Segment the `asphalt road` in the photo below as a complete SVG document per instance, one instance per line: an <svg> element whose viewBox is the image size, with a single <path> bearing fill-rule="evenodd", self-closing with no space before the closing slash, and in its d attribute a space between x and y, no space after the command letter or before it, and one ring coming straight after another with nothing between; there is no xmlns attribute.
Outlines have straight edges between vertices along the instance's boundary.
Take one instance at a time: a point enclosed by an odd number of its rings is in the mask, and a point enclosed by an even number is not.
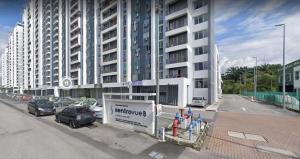
<svg viewBox="0 0 300 159"><path fill-rule="evenodd" d="M256 102L252 102L244 97L238 96L240 95L224 94L223 97L223 102L220 106L218 111L221 112L230 112L245 113L250 114L267 115L286 116L299 116L299 113L294 112L287 110L283 110L282 107L277 106L263 103Z"/></svg>
<svg viewBox="0 0 300 159"><path fill-rule="evenodd" d="M55 158L72 159L78 159L87 158L91 159L108 158L139 158L136 156L130 155L129 153L123 152L119 150L107 149L102 147L98 147L92 144L87 142L83 142L83 140L71 135L66 134L59 130L54 127L50 126L33 116L28 115L1 103L0 104L1 109L0 114L0 158L11 159L51 159Z"/></svg>

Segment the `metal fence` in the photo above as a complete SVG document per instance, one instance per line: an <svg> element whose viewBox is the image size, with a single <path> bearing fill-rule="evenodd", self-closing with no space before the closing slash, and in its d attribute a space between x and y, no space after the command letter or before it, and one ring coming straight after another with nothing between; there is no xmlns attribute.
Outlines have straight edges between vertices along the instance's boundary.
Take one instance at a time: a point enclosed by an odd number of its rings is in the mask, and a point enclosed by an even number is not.
<svg viewBox="0 0 300 159"><path fill-rule="evenodd" d="M283 97L282 92L257 92L256 95L256 100L261 101L272 104L276 105L283 106ZM300 99L300 95L295 92L286 92L285 99L286 107L293 110L300 111L300 105L299 103ZM254 96L254 92L242 92L241 95L246 96Z"/></svg>

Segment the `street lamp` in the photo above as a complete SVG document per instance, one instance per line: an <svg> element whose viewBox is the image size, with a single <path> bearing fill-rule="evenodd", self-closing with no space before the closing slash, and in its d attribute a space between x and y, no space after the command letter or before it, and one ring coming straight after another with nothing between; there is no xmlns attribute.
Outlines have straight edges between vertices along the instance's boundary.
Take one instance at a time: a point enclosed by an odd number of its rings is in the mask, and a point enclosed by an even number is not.
<svg viewBox="0 0 300 159"><path fill-rule="evenodd" d="M160 47L156 46L156 58L155 63L156 73L155 78L156 76L156 99L155 116L155 134L156 138L158 136L157 133L158 129L157 112L159 101L159 81L160 79L159 74L160 76L159 67L159 48ZM156 23L155 21L156 25L155 26L157 34L156 35L156 40L159 41L159 15L161 8L159 4L157 4L155 5L156 17Z"/></svg>
<svg viewBox="0 0 300 159"><path fill-rule="evenodd" d="M274 26L279 27L283 27L283 51L282 49L283 53L283 79L282 83L283 97L283 109L286 109L285 104L285 24L279 24Z"/></svg>
<svg viewBox="0 0 300 159"><path fill-rule="evenodd" d="M251 58L255 58L256 62L254 69L254 93L255 99L256 101L257 89L257 57L253 57Z"/></svg>

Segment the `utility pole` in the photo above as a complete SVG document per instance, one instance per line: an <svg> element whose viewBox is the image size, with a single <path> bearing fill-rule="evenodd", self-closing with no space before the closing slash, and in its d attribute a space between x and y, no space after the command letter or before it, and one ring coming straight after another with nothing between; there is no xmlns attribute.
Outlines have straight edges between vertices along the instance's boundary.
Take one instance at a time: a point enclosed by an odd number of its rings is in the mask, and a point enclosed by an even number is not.
<svg viewBox="0 0 300 159"><path fill-rule="evenodd" d="M155 62L156 66L155 65L156 69L156 98L155 115L155 134L156 138L158 135L157 133L158 129L157 126L158 128L157 114L157 110L159 103L159 78L160 80L159 74L160 76L159 67L159 47L157 44L156 49L156 58ZM159 4L157 3L155 7L156 7L156 20L155 24L156 34L155 33L157 42L158 45L159 37L159 17L160 9L161 9Z"/></svg>
<svg viewBox="0 0 300 159"><path fill-rule="evenodd" d="M274 26L279 27L281 27L282 25L283 29L283 51L282 49L283 53L283 79L282 83L283 97L283 109L286 109L285 102L285 93L286 95L285 88L285 24L279 24Z"/></svg>

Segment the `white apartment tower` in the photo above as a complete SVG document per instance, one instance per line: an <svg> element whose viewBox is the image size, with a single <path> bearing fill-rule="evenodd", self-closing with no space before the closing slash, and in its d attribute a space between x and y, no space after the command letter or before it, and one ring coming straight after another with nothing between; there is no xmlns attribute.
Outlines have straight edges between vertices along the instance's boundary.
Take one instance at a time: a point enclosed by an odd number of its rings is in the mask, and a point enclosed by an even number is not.
<svg viewBox="0 0 300 159"><path fill-rule="evenodd" d="M2 85L9 89L10 89L11 92L19 93L21 92L22 94L23 86L23 24L21 23L17 23L17 24L9 35L8 41L8 45L5 49L4 53L2 56Z"/></svg>
<svg viewBox="0 0 300 159"><path fill-rule="evenodd" d="M8 69L7 83L11 83L11 87L20 85L13 85L13 81L21 80L26 93L38 95L47 95L80 97L84 96L101 98L101 92L138 93L154 93L156 81L156 60L159 64L160 104L171 105L184 107L192 102L193 97L205 97L210 104L217 101L220 90L218 59L218 54L214 46L214 0L29 0L23 14L23 24L24 42L23 61L24 67L20 73L24 75L19 79L12 79L11 76L16 75L14 68ZM67 78L73 84L66 89L62 82ZM8 47L7 58L14 58L11 54L11 47ZM8 59L7 67L14 67ZM13 40L10 40L9 46L12 45Z"/></svg>
<svg viewBox="0 0 300 159"><path fill-rule="evenodd" d="M99 12L97 22L99 26L97 30L99 35L97 44L99 45L101 72L101 81L104 92L123 92L144 93L155 92L155 63L158 55L159 57L160 83L160 103L170 105L186 106L191 103L193 97L203 97L207 99L209 103L213 103L217 100L218 56L215 51L214 42L214 37L213 0L149 0L145 1L139 0L104 0L99 2Z"/></svg>

